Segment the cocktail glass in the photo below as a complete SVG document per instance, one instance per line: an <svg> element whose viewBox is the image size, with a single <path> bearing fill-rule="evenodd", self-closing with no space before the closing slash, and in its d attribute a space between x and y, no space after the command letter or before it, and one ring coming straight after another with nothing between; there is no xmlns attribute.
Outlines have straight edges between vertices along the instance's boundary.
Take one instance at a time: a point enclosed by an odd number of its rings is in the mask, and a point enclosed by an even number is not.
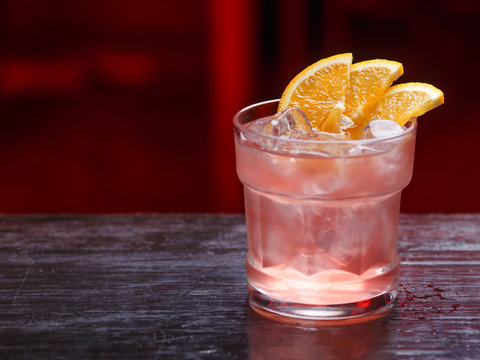
<svg viewBox="0 0 480 360"><path fill-rule="evenodd" d="M401 134L387 138L356 140L314 140L293 138L288 136L272 136L258 130L255 120L275 115L278 105L278 99L249 106L237 113L234 120L237 174L244 187L248 248L246 259L249 302L254 310L268 316L282 319L327 320L360 320L371 319L384 315L393 307L397 292L400 260L396 247L401 191L410 181L412 175L416 132L416 119L412 119Z"/></svg>

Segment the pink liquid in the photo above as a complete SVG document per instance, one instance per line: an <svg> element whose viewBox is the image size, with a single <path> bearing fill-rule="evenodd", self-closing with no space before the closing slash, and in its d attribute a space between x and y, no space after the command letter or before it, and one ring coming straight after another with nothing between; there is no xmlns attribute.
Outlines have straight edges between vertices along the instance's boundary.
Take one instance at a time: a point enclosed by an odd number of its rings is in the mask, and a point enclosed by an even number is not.
<svg viewBox="0 0 480 360"><path fill-rule="evenodd" d="M344 304L364 301L396 289L399 260L396 244L401 190L409 183L412 172L414 151L415 131L411 131L382 152L343 157L331 157L318 154L298 156L262 149L237 135L236 140L237 173L244 186L248 242L247 273L249 287L269 297L288 302L316 305Z"/></svg>

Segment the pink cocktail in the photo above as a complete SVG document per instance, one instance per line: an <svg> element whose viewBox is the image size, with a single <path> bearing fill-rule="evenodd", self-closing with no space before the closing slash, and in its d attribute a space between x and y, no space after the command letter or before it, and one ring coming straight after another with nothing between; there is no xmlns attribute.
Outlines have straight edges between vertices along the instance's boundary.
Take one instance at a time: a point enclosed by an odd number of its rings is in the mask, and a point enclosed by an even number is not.
<svg viewBox="0 0 480 360"><path fill-rule="evenodd" d="M237 174L244 185L248 246L246 262L250 304L257 310L290 317L317 320L358 318L383 314L393 306L397 293L397 281L400 261L396 246L401 191L411 180L415 145L416 121L412 120L402 133L394 136L361 140L314 140L273 136L261 131L255 121L275 114L279 102L269 101L243 109L234 117Z"/></svg>

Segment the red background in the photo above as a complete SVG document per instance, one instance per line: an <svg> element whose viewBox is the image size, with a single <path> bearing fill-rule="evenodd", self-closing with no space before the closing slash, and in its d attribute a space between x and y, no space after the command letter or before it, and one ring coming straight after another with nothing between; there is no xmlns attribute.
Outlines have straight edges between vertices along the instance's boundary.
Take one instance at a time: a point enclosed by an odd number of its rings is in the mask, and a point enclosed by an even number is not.
<svg viewBox="0 0 480 360"><path fill-rule="evenodd" d="M180 0L170 1L148 0L0 0L0 212L119 212L142 211L176 212L185 211L242 211L241 187L235 175L231 116L240 108L251 103L279 97L289 80L302 69L320 58L347 51L353 52L355 61L384 58L403 62L405 71L399 82L418 81L432 83L444 91L446 104L420 118L414 178L403 194L402 212L455 212L480 211L479 135L479 79L480 3L468 1L406 1L401 3L378 0L347 1L283 0Z"/></svg>

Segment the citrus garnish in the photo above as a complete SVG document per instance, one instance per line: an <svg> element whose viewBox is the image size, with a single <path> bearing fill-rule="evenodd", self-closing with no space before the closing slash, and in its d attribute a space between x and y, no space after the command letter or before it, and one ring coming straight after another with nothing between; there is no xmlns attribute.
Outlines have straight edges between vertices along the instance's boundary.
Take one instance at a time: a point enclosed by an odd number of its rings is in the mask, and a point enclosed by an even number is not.
<svg viewBox="0 0 480 360"><path fill-rule="evenodd" d="M334 133L347 134L352 138L360 138L363 130L370 121L378 119L393 120L402 126L412 118L417 117L443 103L444 99L443 93L432 85L415 82L391 86L394 81L403 74L403 67L401 63L393 61L379 59L360 62L352 65L352 53L346 53L325 58L311 65L302 71L289 83L280 100L278 110L280 112L288 108L296 108L302 110L306 115L311 124L313 131L321 131Z"/></svg>
<svg viewBox="0 0 480 360"><path fill-rule="evenodd" d="M298 108L302 110L307 116L313 128L319 130L334 132L338 132L337 124L344 109L345 97L349 82L350 67L352 62L352 53L345 53L323 59L311 65L298 74L288 85L281 97L279 105L278 111L282 111L289 107Z"/></svg>
<svg viewBox="0 0 480 360"><path fill-rule="evenodd" d="M444 96L442 91L429 84L413 82L411 83L399 84L391 87L382 97L374 109L365 118L364 124L372 120L381 119L385 119L392 120L403 126L413 117L417 117L434 108L444 103Z"/></svg>
<svg viewBox="0 0 480 360"><path fill-rule="evenodd" d="M400 62L377 59L356 63L351 66L349 86L346 95L345 108L344 115L348 116L355 124L364 125L362 120L365 114L368 114L371 109L378 101L389 87L403 74L403 67Z"/></svg>

